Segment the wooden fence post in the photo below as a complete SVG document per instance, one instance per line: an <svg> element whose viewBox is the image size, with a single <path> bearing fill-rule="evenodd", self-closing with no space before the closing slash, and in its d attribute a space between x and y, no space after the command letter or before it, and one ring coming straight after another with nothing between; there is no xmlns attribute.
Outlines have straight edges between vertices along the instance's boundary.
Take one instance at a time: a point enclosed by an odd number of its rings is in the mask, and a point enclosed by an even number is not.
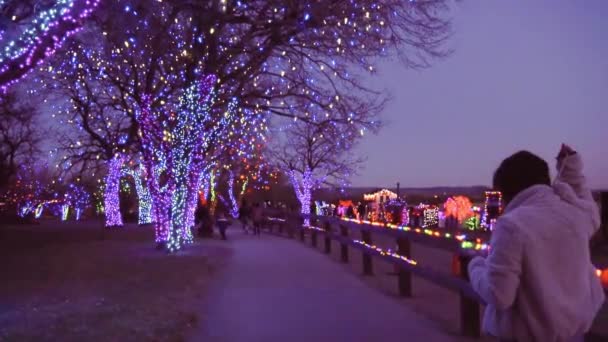
<svg viewBox="0 0 608 342"><path fill-rule="evenodd" d="M461 328L463 336L479 338L481 335L481 329L480 306L478 302L460 293L460 302ZM468 273L468 264L471 258L467 256L458 256L460 275L463 279L469 280Z"/></svg>
<svg viewBox="0 0 608 342"><path fill-rule="evenodd" d="M363 271L364 275L372 275L373 273L372 260L372 256L364 252L363 253L362 257L363 265ZM371 232L367 230L362 230L361 233L363 242L364 242L369 245L373 245L372 244Z"/></svg>
<svg viewBox="0 0 608 342"><path fill-rule="evenodd" d="M328 222L326 222L324 227L326 234L325 232L324 241L324 250L326 254L330 254L331 252L331 239L329 235L332 231L331 224Z"/></svg>
<svg viewBox="0 0 608 342"><path fill-rule="evenodd" d="M346 243L342 242L340 243L341 253L341 260L344 264L349 262L349 253L348 246ZM340 225L340 233L343 239L348 239L348 229L345 225Z"/></svg>
<svg viewBox="0 0 608 342"><path fill-rule="evenodd" d="M411 272L405 270L399 267L398 274L398 287L400 295L406 297L412 297L412 281ZM403 238L397 238L398 254L411 259L411 251L410 240Z"/></svg>

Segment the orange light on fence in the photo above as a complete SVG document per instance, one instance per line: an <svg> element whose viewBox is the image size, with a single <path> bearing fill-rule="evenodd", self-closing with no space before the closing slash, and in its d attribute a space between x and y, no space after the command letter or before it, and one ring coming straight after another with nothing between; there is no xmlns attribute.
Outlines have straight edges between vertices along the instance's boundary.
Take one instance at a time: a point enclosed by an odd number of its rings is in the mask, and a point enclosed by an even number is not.
<svg viewBox="0 0 608 342"><path fill-rule="evenodd" d="M607 269L601 270L596 270L596 273L600 279L600 280L604 287L608 288L608 267Z"/></svg>

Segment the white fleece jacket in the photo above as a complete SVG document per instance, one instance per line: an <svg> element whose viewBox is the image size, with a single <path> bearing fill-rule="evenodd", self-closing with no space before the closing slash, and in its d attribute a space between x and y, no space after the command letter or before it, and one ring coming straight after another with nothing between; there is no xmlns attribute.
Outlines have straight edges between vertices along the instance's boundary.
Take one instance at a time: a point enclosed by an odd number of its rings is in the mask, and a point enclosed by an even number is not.
<svg viewBox="0 0 608 342"><path fill-rule="evenodd" d="M499 218L491 239L491 249L487 258L476 257L470 263L468 269L472 286L487 303L483 324L484 331L496 337L521 341L567 341L588 331L605 298L603 290L590 259L589 240L600 224L599 211L586 184L582 171L583 166L579 155L575 154L566 158L561 172L552 187L541 185L533 186L518 194L506 208L503 216Z"/></svg>

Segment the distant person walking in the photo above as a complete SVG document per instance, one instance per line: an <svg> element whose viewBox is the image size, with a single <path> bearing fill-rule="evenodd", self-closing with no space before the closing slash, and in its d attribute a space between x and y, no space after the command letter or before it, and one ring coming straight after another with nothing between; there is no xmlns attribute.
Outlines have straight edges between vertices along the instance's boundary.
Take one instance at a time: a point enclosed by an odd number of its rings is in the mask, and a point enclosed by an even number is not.
<svg viewBox="0 0 608 342"><path fill-rule="evenodd" d="M239 209L239 219L241 223L244 233L248 233L250 227L251 215L251 209L248 204L245 200L243 200L240 208Z"/></svg>
<svg viewBox="0 0 608 342"><path fill-rule="evenodd" d="M355 218L355 214L354 207L352 204L348 206L346 214L346 217L351 218Z"/></svg>
<svg viewBox="0 0 608 342"><path fill-rule="evenodd" d="M261 229L263 217L263 210L260 204L256 203L252 210L253 226L253 231L254 235L260 236L261 234Z"/></svg>
<svg viewBox="0 0 608 342"><path fill-rule="evenodd" d="M364 220L366 215L365 216L366 207L364 203L360 202L358 204L357 211L357 215L359 220Z"/></svg>
<svg viewBox="0 0 608 342"><path fill-rule="evenodd" d="M487 258L476 257L469 263L468 270L472 286L487 303L482 326L486 332L505 341L583 341L583 336L589 329L604 300L603 290L590 259L589 240L600 224L599 212L582 172L583 164L580 155L563 144L557 158L558 176L551 185L548 165L544 160L527 151L518 152L503 161L494 174L494 188L502 192L506 206L503 216L499 218L492 234L490 254Z"/></svg>
<svg viewBox="0 0 608 342"><path fill-rule="evenodd" d="M226 217L223 210L220 210L218 214L216 222L217 225L220 233L220 235L223 240L227 240L226 232L227 228L230 224L230 221Z"/></svg>
<svg viewBox="0 0 608 342"><path fill-rule="evenodd" d="M212 221L210 213L208 208L206 204L201 204L199 201L197 209L195 213L195 223L197 227L197 232L200 237L211 237L213 234Z"/></svg>

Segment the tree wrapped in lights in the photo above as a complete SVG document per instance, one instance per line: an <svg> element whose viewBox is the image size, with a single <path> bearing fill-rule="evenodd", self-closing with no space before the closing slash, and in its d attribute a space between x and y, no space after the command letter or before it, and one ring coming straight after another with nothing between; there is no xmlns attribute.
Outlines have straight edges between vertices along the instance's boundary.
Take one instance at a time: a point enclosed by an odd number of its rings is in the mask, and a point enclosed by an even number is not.
<svg viewBox="0 0 608 342"><path fill-rule="evenodd" d="M149 189L147 184L145 168L141 165L135 170L128 168L123 168L123 174L130 176L133 180L135 184L136 191L138 198L138 225L144 225L153 223L152 210L152 200Z"/></svg>
<svg viewBox="0 0 608 342"><path fill-rule="evenodd" d="M472 203L468 197L464 196L455 196L447 199L444 205L445 213L446 217L450 217L457 220L458 223L461 224L473 215L472 207Z"/></svg>
<svg viewBox="0 0 608 342"><path fill-rule="evenodd" d="M119 198L119 194L121 171L125 160L125 156L121 154L116 154L113 159L109 162L107 174L105 180L104 204L105 218L105 227L119 227L123 226L122 216L120 211Z"/></svg>
<svg viewBox="0 0 608 342"><path fill-rule="evenodd" d="M65 39L78 31L86 20L98 6L100 0L57 0L51 6L46 2L40 2L32 0L1 0L0 5L0 19L5 23L12 23L12 26L5 25L0 32L0 47L4 48L0 56L0 88L5 89L28 73L48 57L52 55L57 48L62 45Z"/></svg>
<svg viewBox="0 0 608 342"><path fill-rule="evenodd" d="M251 165L245 165L243 168L244 173L237 177L238 174L227 165L224 179L225 177L225 192L227 196L219 193L217 196L228 210L231 216L235 219L239 216L240 205L245 194L249 186L253 184L257 180L262 178L259 174L251 176L247 172L251 170L245 170Z"/></svg>
<svg viewBox="0 0 608 342"><path fill-rule="evenodd" d="M68 188L65 197L65 207L64 212L65 218L62 220L67 220L68 210L69 212L69 207L73 207L76 220L80 220L82 213L89 207L91 202L89 193L83 185L71 183Z"/></svg>
<svg viewBox="0 0 608 342"><path fill-rule="evenodd" d="M220 158L220 163L223 164L224 172L225 190L227 197L219 193L217 196L229 210L231 216L236 219L239 214L240 204L248 186L259 184L263 182L262 172L266 164L264 157L264 147L266 143L266 135L267 128L265 124L266 120L263 115L255 115L247 111L247 120L242 119L235 123L231 130L233 132L238 132L241 134L234 134L233 138L228 141L229 146L226 150L225 155Z"/></svg>
<svg viewBox="0 0 608 342"><path fill-rule="evenodd" d="M24 218L34 213L40 204L44 202L44 197L46 186L42 181L42 179L36 167L29 164L22 164L18 169L15 181L3 194L4 202L6 202L9 208L13 209L18 216Z"/></svg>
<svg viewBox="0 0 608 342"><path fill-rule="evenodd" d="M195 209L189 199L197 197L200 187L203 173L209 165L209 150L213 145L218 151L223 145L223 137L231 135L227 130L236 119L236 100L231 101L226 107L217 106L215 92L217 77L213 75L205 75L185 90L176 106L177 111L158 113L152 112L150 99L146 99L144 106L136 116L141 128L140 132L143 149L144 164L149 175L148 182L152 197L157 229L157 242L165 244L169 251L179 250L183 245L192 241L191 227L187 224L189 213Z"/></svg>
<svg viewBox="0 0 608 342"><path fill-rule="evenodd" d="M227 173L228 175L226 183L226 191L228 198L227 200L221 193L218 197L224 205L228 209L231 216L236 219L239 215L239 204L243 194L244 194L247 184L247 179L243 183L242 189L237 196L235 193L235 176L233 170L228 169Z"/></svg>
<svg viewBox="0 0 608 342"><path fill-rule="evenodd" d="M328 121L317 124L302 122L293 123L283 131L284 136L276 135L278 139L274 142L273 156L278 168L287 174L301 206L301 213L306 215L310 214L312 195L313 190L323 185L334 186L341 186L345 185L350 175L362 161L353 157L352 149L359 136L353 130L354 126L338 127L335 122Z"/></svg>

